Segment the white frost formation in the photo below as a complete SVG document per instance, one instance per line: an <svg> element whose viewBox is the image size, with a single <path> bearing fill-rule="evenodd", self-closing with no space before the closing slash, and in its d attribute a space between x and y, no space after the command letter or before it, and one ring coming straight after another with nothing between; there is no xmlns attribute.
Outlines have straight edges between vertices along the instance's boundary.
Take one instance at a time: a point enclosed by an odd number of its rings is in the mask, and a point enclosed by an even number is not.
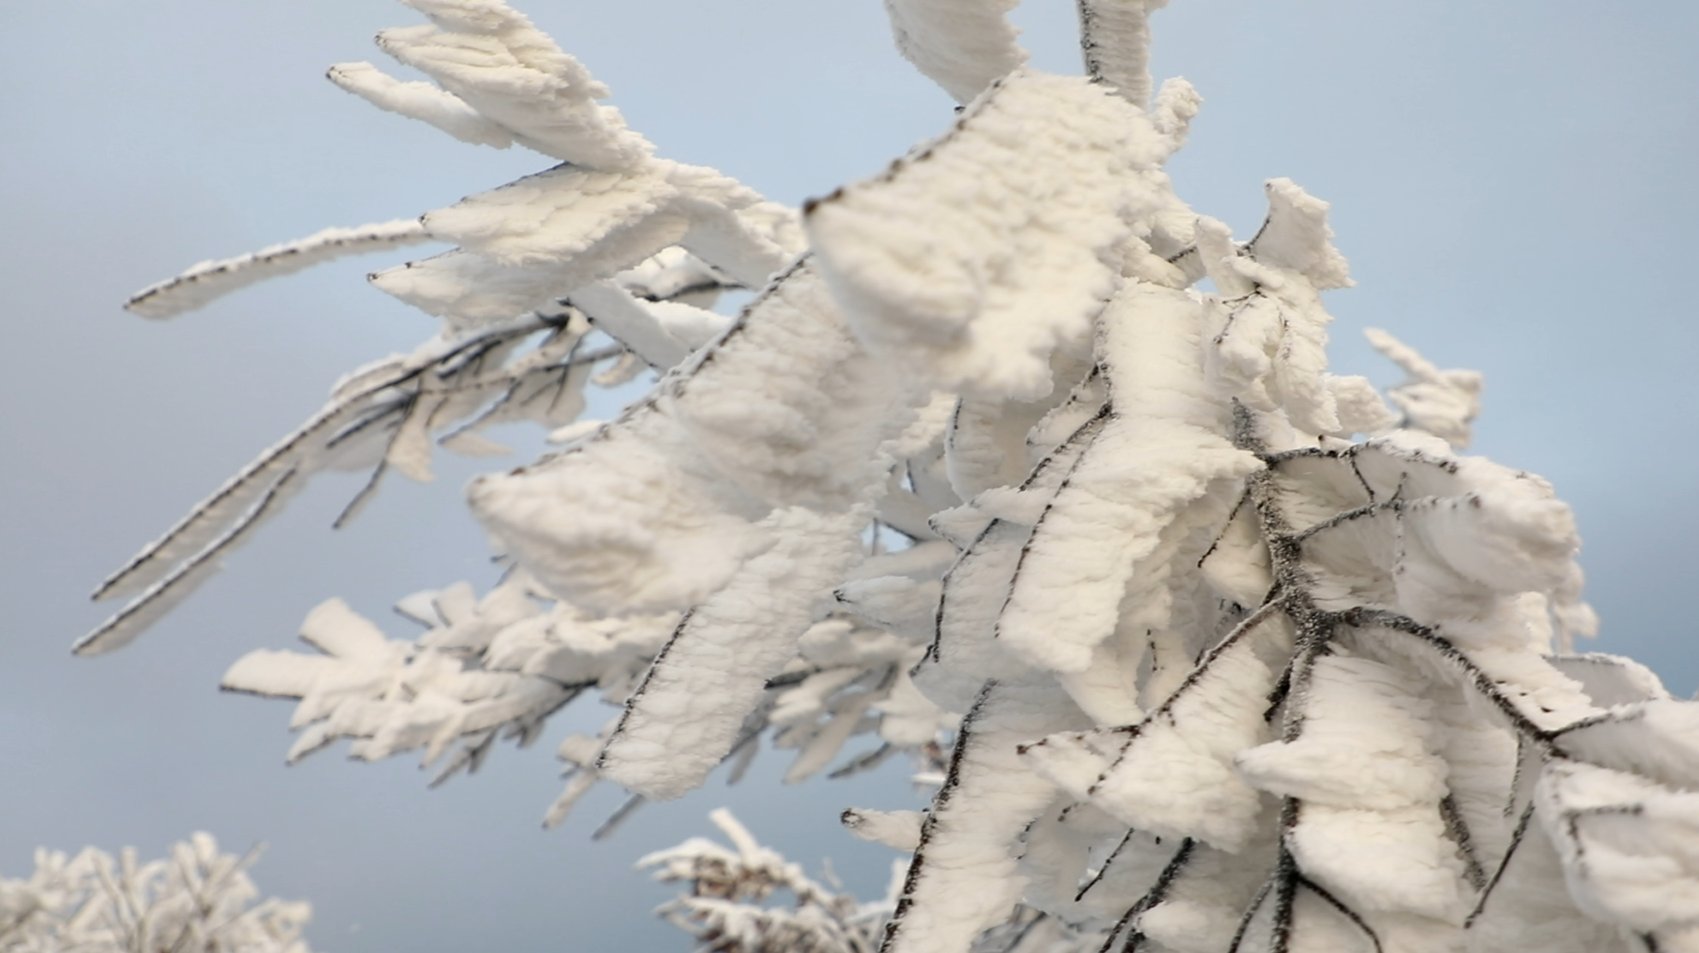
<svg viewBox="0 0 1699 953"><path fill-rule="evenodd" d="M0 879L0 949L10 953L156 953L309 953L300 935L311 913L308 903L263 899L246 872L257 856L256 850L240 857L221 853L211 835L198 833L172 847L167 858L142 862L130 848L115 857L90 847L73 856L38 848L35 868L28 879Z"/></svg>
<svg viewBox="0 0 1699 953"><path fill-rule="evenodd" d="M501 548L509 571L481 597L464 582L401 601L424 634L395 640L333 599L306 620L307 653L255 651L229 670L227 688L297 699L295 757L345 738L366 759L417 749L445 775L477 766L501 737L534 741L554 712L586 693L620 708L603 730L559 745L573 772L550 822L604 776L645 797L676 797L727 761L735 778L765 738L796 752L789 778L857 771L904 752L932 768L939 787L925 812L847 811L847 827L912 855L877 943L888 953L1123 949L1157 953L1699 950L1699 711L1627 659L1564 653L1596 624L1581 596L1572 515L1542 479L1459 453L1478 408L1479 376L1437 368L1382 331L1372 341L1409 376L1384 399L1363 379L1328 372L1323 292L1351 283L1319 201L1285 178L1267 183L1268 217L1250 240L1187 207L1163 172L1200 100L1179 80L1152 91L1146 46L1154 0L1084 0L1079 7L1088 78L1026 71L1003 0L887 0L901 52L965 104L951 128L874 177L807 204L799 217L712 170L664 160L624 124L585 69L498 0L407 0L432 23L381 34L380 46L436 84L396 82L365 63L332 70L343 88L472 143L526 146L565 163L404 224L333 233L195 270L137 296L136 309L159 316L297 263L400 241L449 241L454 250L373 276L376 285L444 320L431 342L350 375L323 409L102 586L137 599L78 646L99 653L134 638L317 469L354 466L427 478L432 440L468 453L492 450L478 430L495 421L534 420L565 443L556 454L473 484L470 503ZM726 817L735 852L701 845L650 859L667 878L717 884L671 912L714 949L869 950L863 915L762 852ZM608 424L574 427L586 384L620 384L652 368L660 382ZM780 886L803 902L782 916L740 905ZM708 309L726 287L760 292L732 321Z"/></svg>

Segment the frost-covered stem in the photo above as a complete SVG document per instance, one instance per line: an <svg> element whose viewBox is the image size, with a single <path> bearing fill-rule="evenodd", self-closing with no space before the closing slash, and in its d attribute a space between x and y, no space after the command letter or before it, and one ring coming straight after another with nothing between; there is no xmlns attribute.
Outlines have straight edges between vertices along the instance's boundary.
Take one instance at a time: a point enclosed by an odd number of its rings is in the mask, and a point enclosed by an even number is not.
<svg viewBox="0 0 1699 953"><path fill-rule="evenodd" d="M1168 894L1174 883L1190 862L1196 847L1196 841L1187 837L1159 875L1156 882L1134 908L1132 912L1135 917L1167 899ZM1125 948L1126 953L1132 953L1136 948L1136 942L1143 939L1143 934L1139 933L1130 938Z"/></svg>
<svg viewBox="0 0 1699 953"><path fill-rule="evenodd" d="M962 761L972 738L974 724L996 686L996 681L987 681L980 691L973 705L964 716L956 736L954 749L947 768L944 780L921 824L919 839L891 916L886 924L880 947L881 952L890 949L901 925L913 902L927 859L927 850L936 832L938 814L946 808L955 795L959 786Z"/></svg>
<svg viewBox="0 0 1699 953"><path fill-rule="evenodd" d="M1483 890L1474 907L1464 920L1465 929L1469 928L1483 911L1488 900L1492 897L1498 884L1506 872L1512 859L1527 833L1534 815L1534 803L1529 803L1522 812L1514 829L1503 857Z"/></svg>
<svg viewBox="0 0 1699 953"><path fill-rule="evenodd" d="M1467 677L1467 683L1503 714L1520 736L1536 746L1543 758L1563 753L1554 743L1554 733L1540 727L1520 711L1507 695L1498 689L1494 680L1432 627L1424 625L1406 616L1388 611L1363 607L1355 607L1342 613L1349 624L1381 627L1412 636L1438 653L1444 660L1462 670Z"/></svg>
<svg viewBox="0 0 1699 953"><path fill-rule="evenodd" d="M1057 498L1068 491L1076 474L1087 459L1087 455L1082 453L1073 457L1054 494L1041 511L1027 539L1021 545L1005 596L993 624L993 637L1000 637L1004 620L1007 616L1036 542L1044 537L1045 525L1055 511ZM1084 438L1103 422L1116 417L1112 401L1105 404L1099 413L1076 429L1068 438L1068 442ZM1041 470L1036 466L1033 471L1020 487L1025 489L1038 479Z"/></svg>
<svg viewBox="0 0 1699 953"><path fill-rule="evenodd" d="M1311 595L1311 580L1302 565L1302 536L1293 532L1281 506L1271 467L1266 467L1246 477L1246 492L1255 513L1270 560L1273 588L1258 613L1277 606L1293 623L1297 638L1292 657L1275 692L1286 707L1282 731L1284 741L1294 741L1301 732L1307 687L1314 660L1326 652L1341 620L1340 614L1318 609ZM1263 443L1256 432L1254 416L1242 403L1234 403L1234 446L1265 457ZM1289 829L1285 816L1282 826Z"/></svg>
<svg viewBox="0 0 1699 953"><path fill-rule="evenodd" d="M677 643L681 635L687 628L697 608L692 606L681 614L670 635L653 660L643 679L629 697L608 738L614 738L620 735L630 720L638 699L644 694L655 672L662 667L668 655ZM607 766L608 755L606 745L598 755L594 767L599 771Z"/></svg>
<svg viewBox="0 0 1699 953"><path fill-rule="evenodd" d="M939 596L934 610L932 639L922 660L926 662L941 662L944 624L952 594L952 581L956 573L1004 521L994 518L958 556L942 576ZM1095 434L1112 415L1112 406L1106 402L1098 411L1077 427L1049 454L1042 458L1019 484L1021 490L1028 490L1053 466L1060 455L1064 455ZM1024 546L1009 584L1004 606L1011 595L1031 538ZM1068 464L1070 474L1083 456L1076 457ZM1095 367L1090 375L1095 376L1102 371Z"/></svg>
<svg viewBox="0 0 1699 953"><path fill-rule="evenodd" d="M1296 824L1299 804L1297 798L1286 798L1282 814L1282 844L1275 870L1270 879L1274 883L1275 903L1269 953L1289 953L1298 879L1297 865L1284 841L1286 835Z"/></svg>
<svg viewBox="0 0 1699 953"><path fill-rule="evenodd" d="M1301 545L1316 534L1350 521L1383 512L1402 513L1421 501L1403 500L1398 494L1376 502L1353 457L1352 468L1372 502L1340 513L1297 534L1291 533L1275 501L1271 472L1287 459L1314 457L1316 451L1307 449L1273 454L1261 454L1269 469L1247 478L1247 490L1257 508L1274 571L1276 598L1285 596L1289 605L1299 605L1308 595L1293 603L1293 594L1302 592ZM1557 733L1542 728L1525 716L1495 682L1438 630L1397 612L1361 606L1334 612L1315 610L1316 615L1348 628L1378 627L1413 636L1465 674L1467 684L1504 715L1521 738L1537 746L1543 757L1561 753L1554 743ZM1236 404L1236 438L1248 449L1259 450L1255 445L1254 420L1248 410ZM1302 619L1289 610L1295 624L1303 635ZM1267 506L1258 496L1267 496Z"/></svg>
<svg viewBox="0 0 1699 953"><path fill-rule="evenodd" d="M1074 897L1076 903L1080 902L1091 889L1101 882L1115 861L1126 847L1136 833L1134 829L1129 828L1092 876L1078 889Z"/></svg>
<svg viewBox="0 0 1699 953"><path fill-rule="evenodd" d="M842 779L876 767L898 751L897 747L886 741L871 751L856 757L825 775L829 779Z"/></svg>
<svg viewBox="0 0 1699 953"><path fill-rule="evenodd" d="M1025 922L1010 940L1003 948L1003 953L1012 953L1017 950L1031 932L1048 918L1050 914L1039 912Z"/></svg>
<svg viewBox="0 0 1699 953"><path fill-rule="evenodd" d="M1319 899L1328 904L1360 930L1370 941L1376 953L1382 953L1383 947L1378 934L1367 922L1364 918L1336 897L1333 893L1307 877L1300 875L1298 879L1301 887L1308 890Z"/></svg>
<svg viewBox="0 0 1699 953"><path fill-rule="evenodd" d="M1465 873L1473 887L1478 891L1485 889L1487 879L1485 870L1480 861L1471 831L1454 796L1448 792L1439 802L1439 810L1446 827L1447 834L1456 846L1465 863Z"/></svg>
<svg viewBox="0 0 1699 953"><path fill-rule="evenodd" d="M551 400L551 411L567 385L565 373L574 368L593 364L619 357L626 349L618 345L609 345L579 353L575 344L572 351L566 358L543 367L531 369L518 374L498 374L492 379L478 379L462 384L433 387L433 392L447 394L485 389L504 383L508 385L507 393L498 398L481 412L443 435L442 440L449 440L467 431L475 429L500 410L515 396L522 385L528 380L553 374L560 376L555 395Z"/></svg>
<svg viewBox="0 0 1699 953"><path fill-rule="evenodd" d="M1318 534L1356 520L1376 515L1383 512L1403 513L1410 503L1395 496L1387 500L1373 502L1348 510L1343 511L1327 519L1317 523L1298 533L1293 537L1295 542L1302 544Z"/></svg>
<svg viewBox="0 0 1699 953"><path fill-rule="evenodd" d="M1362 606L1331 612L1317 607L1311 592L1312 583L1302 564L1304 544L1322 533L1353 521L1388 512L1401 516L1417 502L1401 499L1402 487L1388 499L1377 500L1352 458L1353 471L1368 493L1371 502L1339 513L1300 532L1293 532L1282 507L1273 473L1284 459L1313 455L1313 451L1266 454L1256 433L1254 416L1244 405L1234 404L1234 445L1258 454L1267 466L1246 478L1246 495L1253 506L1269 559L1274 584L1264 607L1279 604L1296 629L1296 643L1287 667L1270 698L1269 719L1283 709L1282 740L1289 743L1301 735L1309 678L1316 658L1326 653L1339 630L1378 628L1411 636L1463 673L1465 683L1505 717L1523 745L1534 745L1542 760L1562 753L1554 743L1555 733L1540 727L1519 709L1486 672L1434 628L1397 612ZM1380 939L1358 912L1299 872L1289 844L1303 806L1296 797L1283 800L1280 822L1281 845L1275 871L1244 916L1232 949L1236 950L1270 889L1275 900L1270 948L1273 953L1287 953L1291 945L1297 890L1305 887L1363 931L1379 951ZM1466 922L1472 922L1485 905L1528 830L1533 806L1524 811L1504 857L1489 882L1477 855L1472 834L1454 798L1448 793L1437 806L1445 829L1463 859L1467 879L1482 895Z"/></svg>
<svg viewBox="0 0 1699 953"><path fill-rule="evenodd" d="M620 825L648 800L645 796L635 794L630 796L591 833L591 841L600 841L612 834Z"/></svg>
<svg viewBox="0 0 1699 953"><path fill-rule="evenodd" d="M1302 733L1315 659L1331 651L1331 643L1345 619L1346 614L1318 609L1311 592L1312 582L1302 563L1302 543L1311 533L1294 533L1281 505L1272 463L1257 432L1253 413L1241 403L1234 401L1234 446L1258 454L1266 466L1246 478L1246 493L1252 505L1269 557L1274 586L1264 606L1281 605L1297 634L1292 656L1271 698L1270 716L1283 704L1282 742L1295 742ZM1289 953L1298 889L1306 884L1366 933L1379 951L1380 941L1358 912L1302 877L1290 843L1304 806L1298 797L1283 797L1279 823L1279 847L1274 871L1243 918L1231 949L1237 950L1257 910L1272 886L1274 899L1270 953Z"/></svg>
<svg viewBox="0 0 1699 953"><path fill-rule="evenodd" d="M1135 903L1126 912L1111 930L1097 953L1108 953L1118 936L1140 915L1165 900L1174 882L1185 869L1195 848L1195 841L1188 837L1182 843L1149 890ZM1123 953L1131 953L1137 949L1137 942L1144 936L1135 929L1128 937L1127 942L1123 947Z"/></svg>
<svg viewBox="0 0 1699 953"><path fill-rule="evenodd" d="M193 883L190 870L185 864L177 863L174 870L182 882L185 892L189 894L200 919L204 921L212 913L206 894L212 882L204 879L198 887ZM179 930L176 938L167 949L171 953L178 953L189 938L190 932L197 922L193 919L185 919ZM231 867L231 873L237 868Z"/></svg>
<svg viewBox="0 0 1699 953"><path fill-rule="evenodd" d="M470 368L480 370L482 358L498 347L541 330L562 325L565 316L538 313L464 340L440 355L415 367L406 367L327 406L292 435L261 456L196 507L160 539L145 548L93 591L97 600L132 582L138 574L155 567L182 539L192 538L218 522L227 506L267 479L268 471L283 470L256 499L192 555L171 569L142 595L77 643L73 650L81 654L96 653L115 646L135 634L125 630L126 623L174 594L197 570L240 541L292 487L293 478L300 472L299 458L312 441L369 401L378 406L327 437L328 450L388 418L399 407L410 404L413 396L404 396L400 402L383 400L390 390L419 392L425 390L426 375L433 373L442 382ZM512 374L459 383L468 388L488 388L512 381ZM431 386L432 391L444 391L447 387Z"/></svg>
<svg viewBox="0 0 1699 953"><path fill-rule="evenodd" d="M1128 744L1124 745L1118 755L1100 773L1087 793L1095 793L1119 766L1130 750L1132 738L1137 736L1141 725L1157 718L1166 716L1183 697L1202 680L1216 660L1265 621L1284 609L1280 603L1271 598L1222 637L1194 667L1171 694L1140 723L1121 729L1129 735Z"/></svg>
<svg viewBox="0 0 1699 953"><path fill-rule="evenodd" d="M1273 887L1273 880L1267 880L1261 885L1251 901L1242 913L1235 932L1225 953L1238 953L1255 916L1267 899L1269 893Z"/></svg>

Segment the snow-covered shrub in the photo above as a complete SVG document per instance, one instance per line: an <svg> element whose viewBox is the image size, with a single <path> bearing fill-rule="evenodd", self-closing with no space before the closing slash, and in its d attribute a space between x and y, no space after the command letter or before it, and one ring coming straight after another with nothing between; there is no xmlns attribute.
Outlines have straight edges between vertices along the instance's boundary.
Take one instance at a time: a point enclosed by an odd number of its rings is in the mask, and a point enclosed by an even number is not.
<svg viewBox="0 0 1699 953"><path fill-rule="evenodd" d="M688 885L685 894L662 907L662 915L698 940L702 949L764 953L871 953L878 947L878 936L890 904L863 905L835 885L821 884L776 852L763 846L726 809L712 812L711 819L733 847L696 837L673 848L648 855L639 861L640 867L653 869L656 881Z"/></svg>
<svg viewBox="0 0 1699 953"><path fill-rule="evenodd" d="M116 858L91 847L73 856L43 849L36 852L36 868L28 879L0 879L0 951L14 953L308 953L300 935L311 914L309 904L261 897L246 871L257 857L257 850L241 856L220 853L211 835L200 833L171 847L168 857L140 863L134 850L125 848Z"/></svg>
<svg viewBox="0 0 1699 953"><path fill-rule="evenodd" d="M499 545L508 571L482 595L462 582L399 603L425 632L395 639L333 599L301 629L311 652L252 652L225 676L228 688L297 700L295 757L345 738L367 759L417 749L445 775L476 766L499 738L536 739L553 713L585 694L619 708L601 732L560 744L574 773L550 820L602 778L649 799L679 796L729 760L735 773L764 736L797 752L790 776L859 769L900 751L937 763L939 786L924 812L847 812L851 829L913 855L880 941L890 953L964 952L994 933L1061 948L1161 951L1699 950L1699 712L1632 661L1570 652L1573 637L1591 633L1570 512L1542 479L1461 452L1478 406L1479 376L1435 367L1382 331L1372 342L1409 377L1384 398L1362 378L1328 372L1323 292L1350 284L1320 201L1284 178L1267 182L1268 216L1249 239L1187 206L1163 171L1201 102L1188 83L1147 77L1148 0L1080 0L1086 77L1030 71L998 0L886 0L901 51L963 104L951 127L872 177L790 211L713 170L662 158L622 120L584 68L499 0L407 0L430 22L379 34L382 49L435 83L401 83L366 63L334 67L330 78L349 91L471 143L532 148L561 164L416 219L338 230L192 270L135 296L132 310L165 317L248 282L338 254L433 240L455 250L374 275L375 285L443 321L417 351L357 370L334 388L330 402L105 583L98 594L137 597L78 646L86 654L122 646L188 591L314 472L331 467L426 475L433 444L481 454L488 424L528 420L551 430L560 450L471 485L470 506ZM818 891L809 922L686 904L677 915L718 948L755 948L835 922L845 951L866 942ZM656 386L605 424L576 424L586 391L653 372ZM699 885L711 877L700 845L662 869ZM757 292L731 320L709 309L717 292ZM729 826L740 851L727 870L768 864Z"/></svg>

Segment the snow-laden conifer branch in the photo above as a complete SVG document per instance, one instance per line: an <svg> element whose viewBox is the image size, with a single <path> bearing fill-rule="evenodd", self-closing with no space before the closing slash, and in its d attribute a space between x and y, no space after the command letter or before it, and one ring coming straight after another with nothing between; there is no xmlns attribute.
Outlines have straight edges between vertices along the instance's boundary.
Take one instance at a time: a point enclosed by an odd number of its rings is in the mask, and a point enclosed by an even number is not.
<svg viewBox="0 0 1699 953"><path fill-rule="evenodd" d="M351 741L351 754L369 760L417 750L439 784L457 772L475 769L503 737L527 746L554 712L587 692L621 705L637 691L651 659L662 656L684 626L676 612L600 619L558 601L520 570L480 598L465 584L404 599L397 609L428 629L416 642L390 638L336 600L317 608L301 629L312 653L261 650L243 657L224 677L226 690L299 700L292 726L301 732L289 755L291 762L343 739ZM703 769L754 752L752 744L761 734L774 733L774 746L798 750L793 776L816 773L850 742L868 713L879 711L877 732L886 739L869 754L853 757L840 770L853 771L871 757L886 758L897 748L934 743L948 720L896 675L918 651L901 642L866 645L866 632L838 618L811 626L801 640L807 667L798 666L767 682L758 705L720 756L708 751ZM569 785L562 811L602 775L594 766L617 721L596 738L576 736L561 746L561 755L580 773ZM869 682L863 675L882 658L884 676Z"/></svg>
<svg viewBox="0 0 1699 953"><path fill-rule="evenodd" d="M445 333L406 358L391 359L356 375L366 390L345 381L326 409L251 465L101 587L96 597L141 587L168 575L172 580L81 645L84 652L125 641L158 616L145 610L180 592L219 554L281 501L272 490L302 483L278 475L310 472L327 461L303 459L303 454L350 460L369 450L369 439L317 443L326 432L367 437L384 415L355 419L368 404L418 379L417 393L404 397L410 410L377 463L356 458L354 465L395 466L412 476L426 475L426 445L434 425L451 426L470 414L479 425L501 418L474 414L489 390L524 390L521 378L463 385L438 369L446 400L421 402L427 364L487 345L490 335L518 347L527 311L550 312L582 285L585 308L611 310L597 326L617 336L624 329L653 363L674 362L719 331L715 318L686 302L706 288L738 281L758 285L798 243L790 214L716 172L655 159L611 108L594 104L607 91L519 14L499 2L415 1L434 25L385 33L382 45L441 84L446 94L512 132L517 140L588 166L558 168L418 218L351 230L332 230L236 259L206 263L135 296L131 308L159 316L196 307L235 287L341 254L429 239L460 242L459 250L374 276L375 284L446 319ZM577 401L554 407L555 426L577 415ZM633 284L650 300L631 300L608 282ZM698 247L717 270L678 249ZM514 358L515 367L538 363L539 356ZM460 432L459 445L472 446L471 433ZM665 293L646 290L657 281Z"/></svg>
<svg viewBox="0 0 1699 953"><path fill-rule="evenodd" d="M317 467L353 464L426 478L430 438L473 452L483 425L522 418L553 428L560 451L473 484L471 505L501 549L508 573L481 595L462 583L401 601L425 632L396 640L334 601L307 620L308 653L254 652L230 670L227 688L296 699L297 755L344 738L364 758L417 750L445 776L476 767L499 739L536 740L555 711L587 694L618 710L600 730L559 744L570 774L548 824L604 778L636 791L610 825L648 798L682 794L724 763L735 779L762 745L796 752L786 779L854 771L907 752L939 785L925 812L848 810L846 827L912 855L878 943L885 953L1017 951L1212 953L1684 949L1699 932L1699 867L1694 861L1699 715L1632 662L1558 653L1597 624L1581 597L1574 517L1540 478L1462 454L1481 393L1478 374L1439 368L1380 331L1370 341L1409 376L1383 398L1365 379L1329 373L1324 292L1351 284L1322 203L1286 178L1265 183L1268 212L1250 240L1187 207L1163 171L1200 102L1183 81L1149 92L1148 0L1080 3L1088 79L1026 71L1002 0L889 0L902 52L967 105L949 128L878 175L809 203L798 217L712 170L661 159L600 100L607 92L522 17L495 0L413 0L432 25L384 33L381 44L439 90L346 66L334 78L373 102L477 143L519 142L569 162L423 216L421 230L455 250L373 276L375 285L444 319L442 338L349 379L325 410L102 587L155 587L84 648L120 645ZM875 936L860 907L775 867L734 824L735 854L701 846L659 860L680 882L720 884L672 908L676 922L716 949L865 952ZM659 384L606 424L574 424L584 384L625 381L652 367ZM724 287L763 288L734 320L705 309ZM747 906L777 884L796 888L797 911Z"/></svg>

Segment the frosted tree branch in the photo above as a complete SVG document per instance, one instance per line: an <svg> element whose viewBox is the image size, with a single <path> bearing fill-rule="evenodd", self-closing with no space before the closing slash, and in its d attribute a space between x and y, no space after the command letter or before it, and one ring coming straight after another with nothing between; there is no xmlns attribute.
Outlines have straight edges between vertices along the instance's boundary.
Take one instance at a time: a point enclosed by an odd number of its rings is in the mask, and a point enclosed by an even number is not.
<svg viewBox="0 0 1699 953"><path fill-rule="evenodd" d="M549 825L604 779L632 792L600 837L648 799L681 796L722 767L735 779L762 749L791 752L787 780L852 774L905 754L934 788L924 810L845 810L850 830L907 855L906 871L886 901L863 905L764 850L728 814L714 817L733 847L697 841L644 862L691 892L663 912L707 949L849 953L1272 953L1429 951L1602 953L1691 948L1699 934L1699 703L1673 699L1650 672L1624 659L1568 651L1598 625L1583 599L1574 516L1543 479L1462 452L1479 409L1480 375L1438 367L1383 331L1369 338L1408 378L1382 395L1363 378L1329 372L1325 294L1352 284L1322 201L1283 177L1264 183L1268 209L1250 240L1185 204L1165 171L1201 101L1187 83L1149 79L1150 0L1081 0L1082 77L1027 69L1003 0L887 0L899 51L964 105L934 141L792 213L715 171L656 156L582 65L498 0L409 0L431 22L382 33L380 47L431 81L403 84L362 63L333 68L332 80L373 103L479 145L521 144L564 163L409 221L320 236L193 270L139 295L134 309L159 314L208 302L217 292L336 253L433 239L454 249L373 275L372 284L442 320L437 337L349 376L323 408L105 582L96 595L140 594L77 647L90 655L132 640L318 470L357 467L372 475L343 518L367 501L389 470L428 480L433 441L469 454L494 451L480 431L503 421L540 425L560 447L532 463L474 481L469 503L499 549L500 579L428 589L397 604L423 631L399 639L332 599L302 624L306 652L251 651L225 675L229 690L295 700L293 759L345 739L361 759L415 751L443 777L475 769L502 738L531 744L564 706L591 697L610 709L602 728L558 742L569 775ZM577 421L589 386L614 386L653 371L654 387L605 422ZM758 292L734 318L710 310L717 292Z"/></svg>

